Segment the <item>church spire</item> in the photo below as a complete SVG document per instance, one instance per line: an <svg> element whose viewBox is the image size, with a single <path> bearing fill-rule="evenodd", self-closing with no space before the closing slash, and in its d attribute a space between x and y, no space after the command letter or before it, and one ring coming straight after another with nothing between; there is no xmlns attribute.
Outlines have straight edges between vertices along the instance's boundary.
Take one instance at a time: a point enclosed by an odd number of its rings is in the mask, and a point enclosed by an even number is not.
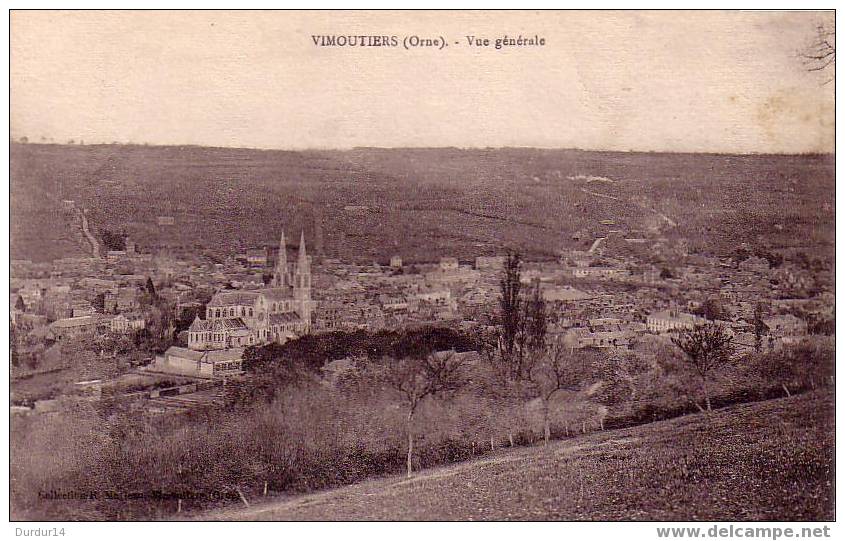
<svg viewBox="0 0 845 541"><path fill-rule="evenodd" d="M306 251L304 232L301 233L298 257L294 279L294 287L301 290L309 290L311 286L310 283L311 279L310 274L310 265Z"/></svg>
<svg viewBox="0 0 845 541"><path fill-rule="evenodd" d="M299 247L298 260L294 276L293 293L294 299L297 306L297 311L304 325L304 331L310 332L312 306L311 295L311 276L310 265L306 251L304 231L301 234Z"/></svg>
<svg viewBox="0 0 845 541"><path fill-rule="evenodd" d="M280 239L279 250L276 262L272 284L275 287L283 287L286 285L287 267L286 244L284 232L282 231Z"/></svg>
<svg viewBox="0 0 845 541"><path fill-rule="evenodd" d="M300 241L298 259L298 265L304 270L308 264L308 260L307 257L305 244L304 231L302 231Z"/></svg>

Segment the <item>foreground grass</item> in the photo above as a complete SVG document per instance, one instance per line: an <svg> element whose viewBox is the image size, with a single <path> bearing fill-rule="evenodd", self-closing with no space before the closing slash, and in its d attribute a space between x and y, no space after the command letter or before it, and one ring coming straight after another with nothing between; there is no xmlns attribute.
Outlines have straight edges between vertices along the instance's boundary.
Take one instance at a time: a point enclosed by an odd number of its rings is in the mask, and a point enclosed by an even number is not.
<svg viewBox="0 0 845 541"><path fill-rule="evenodd" d="M833 462L834 458L833 395L827 391L782 399L736 406L705 415L699 414L627 429L603 432L554 443L547 447L518 449L480 460L421 472L411 479L395 476L310 495L216 511L195 518L218 520L746 520L832 520L834 516Z"/></svg>

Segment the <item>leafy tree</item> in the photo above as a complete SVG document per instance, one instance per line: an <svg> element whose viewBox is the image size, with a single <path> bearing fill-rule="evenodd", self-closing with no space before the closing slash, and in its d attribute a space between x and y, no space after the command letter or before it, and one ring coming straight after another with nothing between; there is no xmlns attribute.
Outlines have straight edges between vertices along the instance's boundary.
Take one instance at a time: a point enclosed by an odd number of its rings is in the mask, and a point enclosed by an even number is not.
<svg viewBox="0 0 845 541"><path fill-rule="evenodd" d="M756 256L767 260L770 268L778 268L783 264L784 258L782 254L768 251L768 250L761 249L754 253Z"/></svg>
<svg viewBox="0 0 845 541"><path fill-rule="evenodd" d="M174 323L176 333L179 333L188 329L196 317L205 315L206 310L206 306L203 304L199 305L194 305L183 307L180 312Z"/></svg>
<svg viewBox="0 0 845 541"><path fill-rule="evenodd" d="M19 366L20 362L18 350L18 333L15 324L10 321L10 329L9 338L10 348L11 364L16 367Z"/></svg>
<svg viewBox="0 0 845 541"><path fill-rule="evenodd" d="M18 297L15 304L15 309L25 313L26 310L26 306L24 301L22 297L18 295Z"/></svg>
<svg viewBox="0 0 845 541"><path fill-rule="evenodd" d="M523 308L521 294L521 257L519 253L509 251L506 258L500 283L501 292L500 303L501 345L503 360L511 365L515 374L520 374L519 360L515 358L518 337L522 323Z"/></svg>
<svg viewBox="0 0 845 541"><path fill-rule="evenodd" d="M104 246L109 250L117 250L115 251L125 250L125 246L126 234L112 231L107 228L102 228L100 231L100 235Z"/></svg>
<svg viewBox="0 0 845 541"><path fill-rule="evenodd" d="M700 378L701 389L704 396L707 411L712 410L708 386L708 379L712 377L713 372L719 370L730 362L734 351L733 338L722 325L715 323L702 324L689 329L682 330L672 337L672 342L685 354L685 359L692 367Z"/></svg>
<svg viewBox="0 0 845 541"><path fill-rule="evenodd" d="M307 368L298 363L294 359L279 354L279 344L272 344L262 347L250 346L245 349L242 359L243 370L251 377L227 390L231 404L252 407L259 402L271 403L283 389L303 383L307 378Z"/></svg>
<svg viewBox="0 0 845 541"><path fill-rule="evenodd" d="M745 246L741 246L736 248L736 249L731 255L735 265L737 265L742 262L748 259L752 255L750 250Z"/></svg>
<svg viewBox="0 0 845 541"><path fill-rule="evenodd" d="M711 297L704 301L704 302L699 308L694 311L694 313L703 317L711 321L720 320L728 320L731 316L720 299Z"/></svg>
<svg viewBox="0 0 845 541"><path fill-rule="evenodd" d="M147 310L145 318L145 327L142 332L140 337L144 339L143 349L157 353L163 353L166 349L172 345L175 335L175 327L174 306L163 302L159 304L151 306Z"/></svg>
<svg viewBox="0 0 845 541"><path fill-rule="evenodd" d="M500 283L498 330L492 335L481 336L478 342L478 349L486 360L488 369L481 387L483 396L507 417L516 418L511 413L518 407L522 407L526 400L534 400L537 396L536 384L531 381L532 370L535 364L545 353L548 315L539 282L535 282L527 291L521 284L521 260L518 253L509 252L505 262ZM508 427L508 438L513 446L513 426Z"/></svg>
<svg viewBox="0 0 845 541"><path fill-rule="evenodd" d="M527 337L527 346L530 353L538 353L544 351L546 344L547 322L548 318L545 301L543 298L539 282L535 282L531 289L531 295L529 300L525 303L526 311L524 318L524 332Z"/></svg>
<svg viewBox="0 0 845 541"><path fill-rule="evenodd" d="M105 293L98 293L94 298L92 302L92 306L97 312L101 313L105 313Z"/></svg>
<svg viewBox="0 0 845 541"><path fill-rule="evenodd" d="M809 334L817 335L832 336L835 334L835 320L828 318L814 318L809 322L808 329Z"/></svg>
<svg viewBox="0 0 845 541"><path fill-rule="evenodd" d="M500 282L499 315L499 333L497 339L497 352L496 361L503 363L509 372L509 377L514 380L524 380L529 376L531 363L544 348L547 323L547 313L539 282L535 282L526 292L521 282L521 258L518 253L509 252L505 262Z"/></svg>
<svg viewBox="0 0 845 541"><path fill-rule="evenodd" d="M158 296L154 285L152 279L148 276L146 281L145 290L151 301L154 305L158 300Z"/></svg>

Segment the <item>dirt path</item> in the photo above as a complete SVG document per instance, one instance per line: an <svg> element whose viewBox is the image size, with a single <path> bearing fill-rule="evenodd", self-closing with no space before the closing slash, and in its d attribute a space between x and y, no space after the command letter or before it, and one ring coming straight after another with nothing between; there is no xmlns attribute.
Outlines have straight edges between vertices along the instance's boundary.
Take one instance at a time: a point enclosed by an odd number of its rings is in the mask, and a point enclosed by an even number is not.
<svg viewBox="0 0 845 541"><path fill-rule="evenodd" d="M82 209L80 212L82 224L82 228L83 232L91 246L92 250L92 256L96 258L100 258L100 251L99 244L95 237L90 233L89 225L86 214L85 209Z"/></svg>
<svg viewBox="0 0 845 541"><path fill-rule="evenodd" d="M653 213L672 227L676 227L677 223L666 215L650 207L631 201L627 201L618 197L588 190L584 188L579 189L584 193L594 196L632 204L643 210Z"/></svg>

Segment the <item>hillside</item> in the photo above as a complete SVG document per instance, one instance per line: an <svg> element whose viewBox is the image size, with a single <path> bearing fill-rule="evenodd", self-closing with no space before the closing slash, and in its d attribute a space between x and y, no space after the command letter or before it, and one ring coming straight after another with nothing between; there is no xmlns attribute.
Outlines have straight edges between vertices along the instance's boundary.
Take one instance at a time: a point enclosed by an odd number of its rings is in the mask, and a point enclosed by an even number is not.
<svg viewBox="0 0 845 541"><path fill-rule="evenodd" d="M335 490L256 504L247 509L239 505L195 517L204 520L757 520L832 520L834 516L833 462L834 457L833 395L812 394L737 406L715 412L710 416L699 414L627 429L608 431L556 442L546 447L535 447L503 452L488 458L420 472L414 478L392 477L370 481Z"/></svg>
<svg viewBox="0 0 845 541"><path fill-rule="evenodd" d="M11 144L12 257L46 261L62 255L78 255L86 246L67 241L67 228L54 220L60 199L71 199L88 210L93 230L126 231L143 247L171 246L209 249L225 254L263 244L274 246L283 226L292 239L302 227L316 252L335 257L370 259L396 253L410 261L450 254L465 258L501 252L504 246L517 247L532 256L552 255L558 248L587 248L593 238L614 229L689 239L693 246L712 251L731 251L737 242L765 240L775 247L810 245L832 254L834 173L834 156L746 156L602 152L524 149L358 149L347 151L274 151L193 147ZM161 216L174 218L174 225L159 225ZM578 243L571 237L577 230L586 232Z"/></svg>

